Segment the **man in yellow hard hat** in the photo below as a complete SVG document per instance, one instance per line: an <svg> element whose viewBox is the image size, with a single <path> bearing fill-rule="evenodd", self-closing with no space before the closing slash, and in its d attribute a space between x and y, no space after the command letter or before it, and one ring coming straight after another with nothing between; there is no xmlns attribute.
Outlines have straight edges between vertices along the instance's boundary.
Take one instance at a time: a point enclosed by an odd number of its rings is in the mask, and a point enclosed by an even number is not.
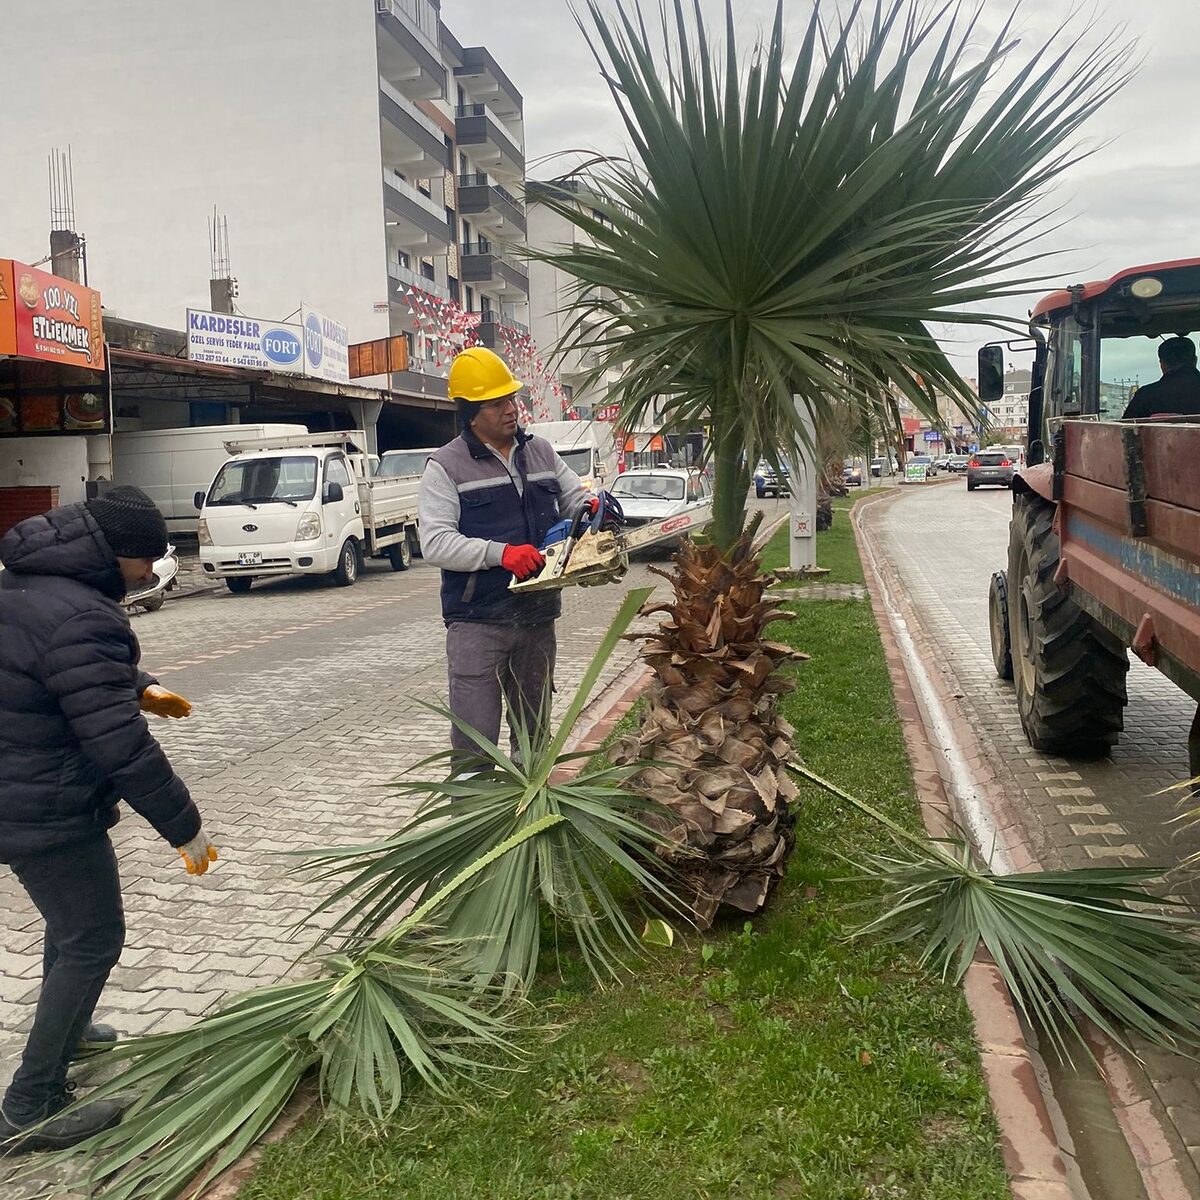
<svg viewBox="0 0 1200 1200"><path fill-rule="evenodd" d="M419 504L421 545L424 558L442 570L441 603L446 626L450 709L455 716L495 743L498 739L503 705L537 735L546 728L556 651L555 622L561 611L560 591L512 593L509 582L536 574L545 563L540 548L551 526L597 501L547 442L520 429L517 394L522 386L502 358L484 347L471 347L455 357L450 369L448 395L456 402L462 434L432 455L422 477ZM451 732L451 745L468 759L479 753L476 745L457 725Z"/></svg>

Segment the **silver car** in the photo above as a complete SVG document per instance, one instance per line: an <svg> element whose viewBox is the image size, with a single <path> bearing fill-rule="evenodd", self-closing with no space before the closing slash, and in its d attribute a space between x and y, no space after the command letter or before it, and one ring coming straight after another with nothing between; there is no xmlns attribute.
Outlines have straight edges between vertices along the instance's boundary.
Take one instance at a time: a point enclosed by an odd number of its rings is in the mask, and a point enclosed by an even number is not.
<svg viewBox="0 0 1200 1200"><path fill-rule="evenodd" d="M1005 449L988 449L979 451L971 456L967 466L967 490L971 491L985 485L1011 487L1017 465Z"/></svg>

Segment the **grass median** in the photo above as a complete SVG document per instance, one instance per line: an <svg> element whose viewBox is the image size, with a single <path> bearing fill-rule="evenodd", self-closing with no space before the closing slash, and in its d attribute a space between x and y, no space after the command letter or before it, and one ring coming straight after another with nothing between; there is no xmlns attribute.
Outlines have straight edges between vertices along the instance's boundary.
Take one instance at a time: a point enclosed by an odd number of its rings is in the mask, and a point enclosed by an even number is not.
<svg viewBox="0 0 1200 1200"><path fill-rule="evenodd" d="M500 1078L503 1091L466 1091L456 1103L418 1097L385 1132L313 1120L268 1153L240 1200L401 1196L415 1200L590 1200L802 1197L808 1200L1001 1200L1008 1192L966 1006L958 990L928 978L904 947L846 938L854 918L846 907L871 898L861 883L846 882L846 857L886 847L876 826L815 793L804 794L796 849L788 876L765 914L751 923L734 921L652 953L625 985L600 991L568 956L554 982L539 987L534 999L538 1015L558 1027L552 1040L531 1042L528 1070ZM784 703L801 753L811 768L916 829L918 820L908 765L875 623L867 601L800 601L795 622L776 626L777 635L814 656L796 669L798 688ZM839 583L862 580L844 501L832 530L818 536L818 560L838 565ZM786 554L786 528L770 551Z"/></svg>

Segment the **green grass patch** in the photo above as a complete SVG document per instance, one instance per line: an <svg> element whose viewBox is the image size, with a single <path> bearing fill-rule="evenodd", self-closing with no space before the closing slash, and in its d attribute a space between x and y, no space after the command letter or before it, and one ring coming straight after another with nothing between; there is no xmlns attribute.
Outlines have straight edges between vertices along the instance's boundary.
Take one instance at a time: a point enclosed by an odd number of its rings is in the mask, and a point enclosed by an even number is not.
<svg viewBox="0 0 1200 1200"><path fill-rule="evenodd" d="M867 898L838 857L885 847L878 828L815 793L804 795L791 871L764 915L752 923L736 921L655 952L626 985L598 992L572 958L533 997L540 1017L559 1026L553 1039L532 1041L526 1072L487 1079L505 1090L467 1089L456 1103L419 1096L386 1131L313 1121L267 1153L257 1175L240 1193L241 1200L354 1199L392 1195L413 1200L590 1200L736 1198L743 1200L1001 1200L1008 1192L966 1006L958 990L930 979L901 947L847 939L847 905ZM918 825L911 778L876 627L866 601L800 603L796 621L776 626L777 634L815 657L796 668L799 689L784 702L808 765L912 827ZM849 530L844 513L827 540Z"/></svg>

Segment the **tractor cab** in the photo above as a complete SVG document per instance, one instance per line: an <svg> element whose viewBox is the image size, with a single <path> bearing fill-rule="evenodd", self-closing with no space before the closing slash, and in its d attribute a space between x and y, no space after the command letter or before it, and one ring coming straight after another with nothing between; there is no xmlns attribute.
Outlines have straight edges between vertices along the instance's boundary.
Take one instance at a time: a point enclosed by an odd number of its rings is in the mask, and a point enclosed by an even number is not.
<svg viewBox="0 0 1200 1200"><path fill-rule="evenodd" d="M1030 313L1030 340L992 343L981 348L978 355L979 396L985 404L997 401L1004 391L1005 350L1033 352L1029 400L1027 462L1031 466L1048 460L1053 434L1064 418L1120 419L1137 388L1161 378L1156 348L1162 339L1182 334L1200 345L1200 259L1188 259L1127 269L1107 279L1058 290L1043 298Z"/></svg>

